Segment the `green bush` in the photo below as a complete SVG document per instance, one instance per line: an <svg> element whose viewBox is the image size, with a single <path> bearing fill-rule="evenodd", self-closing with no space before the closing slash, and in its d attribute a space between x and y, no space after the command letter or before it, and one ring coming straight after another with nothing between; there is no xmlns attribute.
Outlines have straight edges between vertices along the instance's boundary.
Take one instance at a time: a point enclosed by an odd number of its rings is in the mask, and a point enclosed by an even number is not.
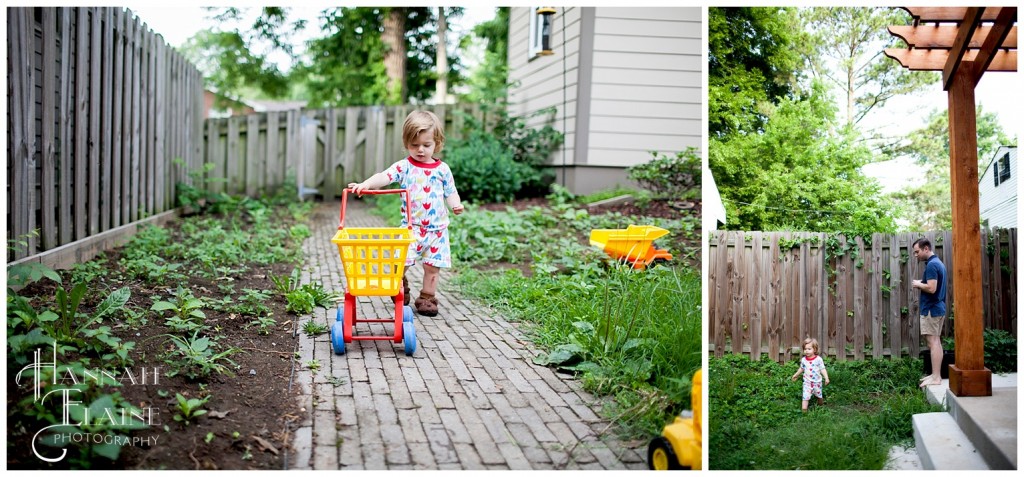
<svg viewBox="0 0 1024 477"><path fill-rule="evenodd" d="M446 151L445 160L451 169L461 198L467 201L494 202L511 201L525 184L540 181L540 173L529 165L514 161L512 150L490 133L479 131L472 131L468 138L454 143L450 150Z"/></svg>
<svg viewBox="0 0 1024 477"><path fill-rule="evenodd" d="M1016 372L1017 368L1017 345L1015 337L1010 333L1004 330L992 329L985 329L983 334L984 344L984 361L986 367L995 373L1001 373Z"/></svg>
<svg viewBox="0 0 1024 477"><path fill-rule="evenodd" d="M699 197L701 182L701 158L696 148L690 147L685 151L676 153L674 157L660 154L655 151L651 152L655 159L646 163L633 166L627 169L629 178L636 181L643 187L651 191L655 196L663 198L683 198L695 193Z"/></svg>
<svg viewBox="0 0 1024 477"><path fill-rule="evenodd" d="M561 145L564 135L547 124L539 128L529 128L526 123L529 118L540 115L553 114L553 110L543 110L526 117L512 117L499 108L497 121L491 130L474 117L466 117L465 139L452 140L445 148L445 160L451 168L462 199L467 201L496 202L510 201L518 197L537 197L546 195L555 174L546 166L552 153Z"/></svg>

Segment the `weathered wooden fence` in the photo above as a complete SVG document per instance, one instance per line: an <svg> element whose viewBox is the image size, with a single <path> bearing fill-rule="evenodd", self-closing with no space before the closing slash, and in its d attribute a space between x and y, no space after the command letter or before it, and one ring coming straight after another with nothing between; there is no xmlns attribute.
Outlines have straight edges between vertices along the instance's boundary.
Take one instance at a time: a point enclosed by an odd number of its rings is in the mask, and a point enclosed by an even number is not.
<svg viewBox="0 0 1024 477"><path fill-rule="evenodd" d="M9 262L103 233L174 208L174 183L187 179L187 170L201 167L203 81L200 72L130 12L119 8L7 7L8 150L7 239L27 242L25 246L8 251ZM172 163L178 157L186 163L180 168Z"/></svg>
<svg viewBox="0 0 1024 477"><path fill-rule="evenodd" d="M868 240L817 233L710 231L708 256L709 344L715 354L740 353L785 362L798 352L805 337L815 337L827 355L837 360L875 358L919 354L920 337L918 313L919 291L910 287L911 281L922 277L923 265L913 257L912 244L921 234L874 235ZM982 230L984 314L985 327L1016 331L1017 258L1016 229ZM944 335L951 336L956 313L952 292L955 286L950 231L922 234L930 240L948 272L947 307L954 317L944 325Z"/></svg>
<svg viewBox="0 0 1024 477"><path fill-rule="evenodd" d="M361 181L407 155L402 142L402 127L406 115L416 107L404 105L356 107L257 113L244 116L206 120L204 132L203 160L213 165L206 177L212 190L236 194L254 195L292 181L302 189L314 190L326 197L338 196L348 182ZM449 142L461 136L467 115L491 125L495 119L494 115L486 113L476 104L465 105L429 106L445 123L445 133Z"/></svg>

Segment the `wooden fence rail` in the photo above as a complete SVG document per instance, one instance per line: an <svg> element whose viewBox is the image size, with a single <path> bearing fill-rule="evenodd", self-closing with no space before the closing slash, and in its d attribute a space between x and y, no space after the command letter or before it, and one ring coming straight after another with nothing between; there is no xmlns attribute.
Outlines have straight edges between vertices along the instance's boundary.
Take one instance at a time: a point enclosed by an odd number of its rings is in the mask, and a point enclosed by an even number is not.
<svg viewBox="0 0 1024 477"><path fill-rule="evenodd" d="M921 236L928 238L948 270L947 308L954 317L945 323L943 336L951 336L956 313L952 291L954 287L951 231L920 234L872 235L870 240L817 233L712 231L709 238L708 272L709 344L716 357L735 352L784 362L798 354L804 338L815 337L827 355L839 360L891 357L905 355L918 356L920 341L918 310L919 291L911 288L910 281L921 278L923 266L913 258L912 243ZM982 230L984 327L1016 332L1017 266L1016 229Z"/></svg>
<svg viewBox="0 0 1024 477"><path fill-rule="evenodd" d="M255 195L290 182L298 185L300 189L315 190L322 196L337 196L348 182L361 181L406 155L402 139L402 128L406 115L415 108L410 105L396 106L372 106L256 113L243 116L207 120L204 129L203 161L213 166L206 176L211 190L233 194ZM461 137L467 115L490 125L496 119L493 113L486 113L476 104L463 105L429 106L444 122L448 142Z"/></svg>
<svg viewBox="0 0 1024 477"><path fill-rule="evenodd" d="M198 70L126 9L117 8L11 7L7 9L8 69L8 140L7 239L26 243L8 252L8 262L29 257L130 224L174 208L174 183L189 180L184 172L201 167L203 80ZM174 165L176 157L184 161L182 168Z"/></svg>

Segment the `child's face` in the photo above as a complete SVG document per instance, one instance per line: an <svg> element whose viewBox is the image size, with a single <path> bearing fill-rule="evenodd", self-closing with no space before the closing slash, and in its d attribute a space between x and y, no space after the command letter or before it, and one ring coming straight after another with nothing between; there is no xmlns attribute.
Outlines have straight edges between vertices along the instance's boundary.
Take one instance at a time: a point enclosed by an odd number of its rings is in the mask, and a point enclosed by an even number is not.
<svg viewBox="0 0 1024 477"><path fill-rule="evenodd" d="M814 354L814 349L812 345L810 344L805 344L803 350L805 356L813 356Z"/></svg>
<svg viewBox="0 0 1024 477"><path fill-rule="evenodd" d="M436 145L434 138L434 133L433 129L428 129L419 133L410 143L406 144L407 149L411 157L416 160L422 162L433 162L433 155Z"/></svg>

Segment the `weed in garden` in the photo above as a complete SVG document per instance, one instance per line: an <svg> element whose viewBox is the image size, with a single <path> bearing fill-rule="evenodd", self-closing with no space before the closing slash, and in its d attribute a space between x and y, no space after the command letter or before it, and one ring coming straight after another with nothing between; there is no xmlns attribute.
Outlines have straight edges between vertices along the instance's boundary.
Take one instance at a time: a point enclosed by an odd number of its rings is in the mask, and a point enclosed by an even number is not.
<svg viewBox="0 0 1024 477"><path fill-rule="evenodd" d="M328 332L329 328L325 325L321 323L316 323L312 319L305 322L303 326L303 331L309 336L314 336L322 334Z"/></svg>
<svg viewBox="0 0 1024 477"><path fill-rule="evenodd" d="M270 328L278 322L272 317L272 313L262 316L257 317L254 321L250 322L250 326L257 326L257 333L260 335L268 335L270 332Z"/></svg>
<svg viewBox="0 0 1024 477"><path fill-rule="evenodd" d="M305 365L306 367L315 373L319 368L320 370L321 365L319 361L315 359L306 362Z"/></svg>
<svg viewBox="0 0 1024 477"><path fill-rule="evenodd" d="M231 309L236 313L246 316L256 316L268 313L270 309L265 303L271 299L270 293L266 291L243 288L243 293L239 298L237 304Z"/></svg>
<svg viewBox="0 0 1024 477"><path fill-rule="evenodd" d="M226 364L237 366L228 356L241 351L235 348L231 348L221 351L216 351L216 345L207 337L199 337L198 332L194 332L191 338L184 338L173 335L161 335L166 337L175 345L175 349L169 353L166 361L171 368L167 375L171 377L181 374L190 379L206 378L212 373L233 375Z"/></svg>
<svg viewBox="0 0 1024 477"><path fill-rule="evenodd" d="M196 418L207 413L208 411L200 408L209 401L210 397L208 396L202 399L187 399L179 393L176 393L177 407L178 413L174 415L173 419L187 426Z"/></svg>

